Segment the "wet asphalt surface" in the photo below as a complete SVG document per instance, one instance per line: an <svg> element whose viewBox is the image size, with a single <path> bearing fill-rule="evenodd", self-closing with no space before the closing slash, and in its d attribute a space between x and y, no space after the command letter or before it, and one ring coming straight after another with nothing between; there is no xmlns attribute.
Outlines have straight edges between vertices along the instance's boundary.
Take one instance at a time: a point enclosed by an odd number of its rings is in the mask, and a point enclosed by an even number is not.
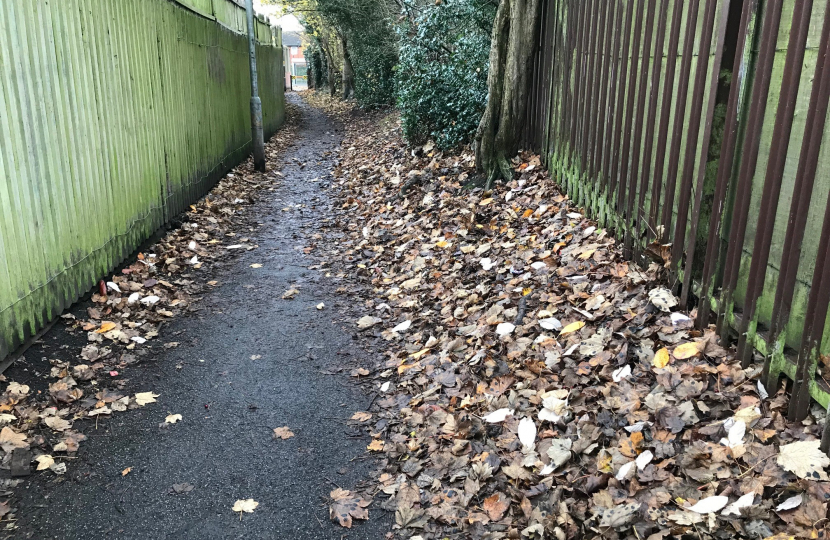
<svg viewBox="0 0 830 540"><path fill-rule="evenodd" d="M354 305L336 289L344 284L308 268L317 262L302 251L329 209L325 187L340 138L335 127L323 114L305 105L295 94L288 98L302 109L303 125L295 145L288 149L279 168L284 175L281 185L248 212L263 226L249 235L259 246L210 276L220 284L197 303L197 312L178 318L164 328L159 342L179 341L179 347L168 350L156 346L149 358L126 372L130 382L125 391L152 391L160 395L156 403L99 421L75 423L88 437L64 477L38 472L14 489L17 527L10 538L113 539L382 539L391 526L391 516L372 504L369 522L357 521L350 531L328 521L328 493L337 486L352 490L377 467L364 450L371 438L345 422L355 411L366 410L373 397L371 388L360 386L348 375L352 368L369 363L371 354L345 324L355 320ZM50 369L31 360L42 353L31 349L26 362L7 371L10 380L20 380L33 371ZM241 516L230 510L236 500L250 498L260 502L254 513ZM65 339L60 323L42 339L48 348ZM288 440L274 440L272 429L287 425L296 435ZM183 421L165 428L160 426L168 414L182 414ZM171 494L173 484L191 483L192 492ZM294 300L281 300L282 293L293 286L301 291Z"/></svg>

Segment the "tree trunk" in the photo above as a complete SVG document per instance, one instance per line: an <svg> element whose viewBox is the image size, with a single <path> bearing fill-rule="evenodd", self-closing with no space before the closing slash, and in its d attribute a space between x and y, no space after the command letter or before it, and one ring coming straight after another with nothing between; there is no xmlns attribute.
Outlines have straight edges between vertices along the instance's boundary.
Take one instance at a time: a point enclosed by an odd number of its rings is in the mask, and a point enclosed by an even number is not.
<svg viewBox="0 0 830 540"><path fill-rule="evenodd" d="M340 34L343 56L342 86L343 98L345 100L350 99L354 94L354 72L350 57L350 54L347 45L347 39L344 34Z"/></svg>
<svg viewBox="0 0 830 540"><path fill-rule="evenodd" d="M329 87L329 92L331 97L334 97L336 91L335 86L334 60L331 52L329 40L324 37L321 37L321 48L327 60L327 79Z"/></svg>
<svg viewBox="0 0 830 540"><path fill-rule="evenodd" d="M528 102L530 74L533 57L538 39L541 0L502 0L498 8L493 28L488 77L488 102L477 131L474 143L478 171L486 173L488 190L493 181L499 178L512 179L513 173L509 160L519 149L519 142Z"/></svg>

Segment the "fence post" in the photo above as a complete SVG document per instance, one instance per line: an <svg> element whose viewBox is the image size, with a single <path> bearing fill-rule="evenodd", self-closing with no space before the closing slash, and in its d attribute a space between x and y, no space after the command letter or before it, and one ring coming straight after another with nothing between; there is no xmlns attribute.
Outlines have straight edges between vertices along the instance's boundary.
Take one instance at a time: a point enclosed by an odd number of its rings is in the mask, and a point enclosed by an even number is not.
<svg viewBox="0 0 830 540"><path fill-rule="evenodd" d="M258 93L257 65L256 64L256 44L254 20L253 0L246 0L246 9L249 51L251 82L251 118L254 162L255 170L265 172L264 136L263 132L262 105Z"/></svg>

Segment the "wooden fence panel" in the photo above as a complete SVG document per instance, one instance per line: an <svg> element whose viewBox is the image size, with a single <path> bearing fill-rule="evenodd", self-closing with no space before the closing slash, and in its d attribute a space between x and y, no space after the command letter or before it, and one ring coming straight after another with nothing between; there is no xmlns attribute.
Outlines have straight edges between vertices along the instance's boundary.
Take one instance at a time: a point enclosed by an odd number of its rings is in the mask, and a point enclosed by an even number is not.
<svg viewBox="0 0 830 540"><path fill-rule="evenodd" d="M250 153L250 81L244 8L235 0L60 0L25 0L0 3L0 360L5 357L87 291L165 223L205 193L230 169ZM258 19L256 25L258 60L266 136L272 135L284 121L283 66L280 33Z"/></svg>

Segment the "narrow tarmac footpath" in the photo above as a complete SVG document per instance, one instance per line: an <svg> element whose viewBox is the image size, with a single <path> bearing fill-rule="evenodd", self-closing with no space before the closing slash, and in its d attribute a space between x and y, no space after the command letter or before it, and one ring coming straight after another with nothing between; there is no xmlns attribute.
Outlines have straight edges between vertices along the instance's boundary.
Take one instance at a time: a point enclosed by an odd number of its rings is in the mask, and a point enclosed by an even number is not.
<svg viewBox="0 0 830 540"><path fill-rule="evenodd" d="M369 356L344 324L354 321L348 303L336 294L337 283L309 267L316 262L302 251L330 206L323 187L329 184L334 152L341 141L335 126L321 113L290 93L289 100L302 110L303 125L296 142L283 157L283 184L259 201L249 214L263 225L250 236L259 245L212 276L220 284L197 304L198 312L177 319L163 329L160 340L181 342L179 348L156 350L152 358L130 369L130 386L160 394L157 403L95 423L87 422L81 430L89 437L64 477L37 473L16 489L17 527L12 538L112 539L384 539L391 517L372 504L369 522L356 521L352 530L341 528L328 520L328 494L335 488L353 489L375 466L364 450L371 438L346 424L352 412L368 408L373 394L355 383L348 372ZM260 503L251 515L231 512L235 500L250 498ZM285 440L274 439L273 428L287 426L296 436ZM45 343L59 342L60 324L43 338ZM182 414L182 422L162 427L167 414ZM294 300L282 300L282 293L293 287L300 291ZM190 483L194 489L176 495L172 485ZM10 376L17 370L32 370L35 361L12 368Z"/></svg>

